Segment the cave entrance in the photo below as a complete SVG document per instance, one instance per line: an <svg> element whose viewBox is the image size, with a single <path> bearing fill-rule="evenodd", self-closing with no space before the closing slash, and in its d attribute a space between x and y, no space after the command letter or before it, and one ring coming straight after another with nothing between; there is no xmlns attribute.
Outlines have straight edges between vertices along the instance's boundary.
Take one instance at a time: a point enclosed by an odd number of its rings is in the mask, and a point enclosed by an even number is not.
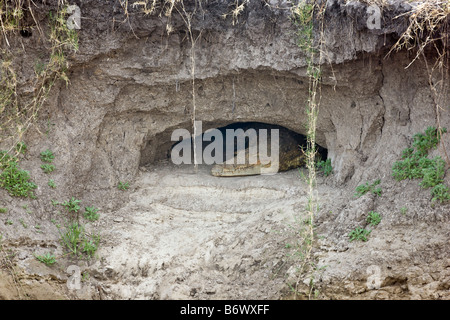
<svg viewBox="0 0 450 320"><path fill-rule="evenodd" d="M213 175L224 176L249 175L261 173L261 168L271 168L268 172L286 171L304 165L305 161L304 152L307 140L305 136L301 134L278 125L255 122L236 122L224 126L203 131L200 121L197 125L197 132L203 132L195 138L195 153L194 149L194 140L187 129L182 129L173 135L172 139L182 139L172 145L167 155L174 164L198 164L215 165L212 171ZM318 145L318 158L325 160L327 156L327 150ZM260 168L257 172L255 168Z"/></svg>

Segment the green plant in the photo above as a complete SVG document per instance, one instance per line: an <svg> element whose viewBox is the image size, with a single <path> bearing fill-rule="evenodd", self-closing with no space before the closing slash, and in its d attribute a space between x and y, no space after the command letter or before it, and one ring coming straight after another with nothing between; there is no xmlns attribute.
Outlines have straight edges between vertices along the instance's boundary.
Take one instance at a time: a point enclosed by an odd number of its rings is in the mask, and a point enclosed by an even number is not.
<svg viewBox="0 0 450 320"><path fill-rule="evenodd" d="M59 230L61 239L62 242L69 251L71 253L75 255L79 254L80 249L79 248L80 242L81 244L83 237L84 239L84 227L76 222L72 222L72 223L66 226L64 231Z"/></svg>
<svg viewBox="0 0 450 320"><path fill-rule="evenodd" d="M56 185L53 179L49 179L48 184L48 186L54 189L55 187L56 189Z"/></svg>
<svg viewBox="0 0 450 320"><path fill-rule="evenodd" d="M5 224L10 225L14 224L13 223L13 221L9 219L5 222Z"/></svg>
<svg viewBox="0 0 450 320"><path fill-rule="evenodd" d="M308 53L313 53L314 49L312 45L313 39L313 35L314 27L313 22L314 4L310 3L304 3L301 5L299 5L294 8L292 18L294 25L298 28L296 33L297 37L297 45L304 51Z"/></svg>
<svg viewBox="0 0 450 320"><path fill-rule="evenodd" d="M6 213L7 212L7 208L0 208L0 213Z"/></svg>
<svg viewBox="0 0 450 320"><path fill-rule="evenodd" d="M331 174L333 169L332 170L331 161L330 159L325 160L327 161L320 160L316 163L316 167L325 175L323 176L327 176Z"/></svg>
<svg viewBox="0 0 450 320"><path fill-rule="evenodd" d="M43 255L34 255L36 259L48 266L49 266L53 265L56 261L56 259L54 255L49 253L47 253Z"/></svg>
<svg viewBox="0 0 450 320"><path fill-rule="evenodd" d="M116 187L120 190L127 190L129 187L129 182L119 182L118 186Z"/></svg>
<svg viewBox="0 0 450 320"><path fill-rule="evenodd" d="M16 151L19 153L25 154L27 150L27 144L26 146L25 142L21 141L16 144Z"/></svg>
<svg viewBox="0 0 450 320"><path fill-rule="evenodd" d="M84 218L90 221L94 221L98 220L99 216L99 215L97 212L99 209L96 208L92 206L93 207L85 207Z"/></svg>
<svg viewBox="0 0 450 320"><path fill-rule="evenodd" d="M42 166L41 164L41 169L47 174L53 172L55 170L55 166L51 164L43 164Z"/></svg>
<svg viewBox="0 0 450 320"><path fill-rule="evenodd" d="M378 225L381 221L381 217L380 214L374 211L370 211L368 215L366 220L370 225L374 226Z"/></svg>
<svg viewBox="0 0 450 320"><path fill-rule="evenodd" d="M35 198L34 194L32 190L36 189L37 185L30 181L30 176L28 171L22 170L18 167L18 163L12 160L7 163L4 167L2 172L0 175L0 187L5 188L11 196L22 197L28 197Z"/></svg>
<svg viewBox="0 0 450 320"><path fill-rule="evenodd" d="M82 246L82 252L86 254L89 259L93 257L95 253L98 249L98 247L100 240L100 236L98 235L92 235L90 239L86 238L83 239Z"/></svg>
<svg viewBox="0 0 450 320"><path fill-rule="evenodd" d="M71 199L60 204L63 206L70 212L68 213L78 213L78 212L80 209L79 203L82 201L75 199L73 196Z"/></svg>
<svg viewBox="0 0 450 320"><path fill-rule="evenodd" d="M90 235L90 236L86 234L84 226L77 222L73 222L68 224L63 231L59 230L61 240L63 244L68 250L72 254L81 257L84 253L88 258L92 258L98 248L100 240L100 235Z"/></svg>
<svg viewBox="0 0 450 320"><path fill-rule="evenodd" d="M402 215L406 215L407 211L408 211L407 207L402 207L400 208L400 212Z"/></svg>
<svg viewBox="0 0 450 320"><path fill-rule="evenodd" d="M49 149L46 150L40 153L40 157L43 162L52 163L53 159L54 161L54 156L53 152Z"/></svg>
<svg viewBox="0 0 450 320"><path fill-rule="evenodd" d="M291 19L296 28L296 41L298 46L301 50L306 63L306 74L308 78L308 94L305 104L306 124L306 148L305 152L306 166L308 173L306 181L307 185L307 203L306 205L307 223L304 228L298 236L302 238L298 251L301 259L299 274L305 274L308 268L312 273L312 280L316 271L312 249L314 245L315 234L314 229L314 217L319 210L319 201L317 196L316 183L317 166L316 161L317 157L316 134L317 122L321 97L321 89L322 71L321 67L322 55L324 51L322 47L325 41L323 36L324 14L323 7L314 1L309 2L301 1L291 6ZM324 174L329 175L332 171L330 161L322 163L318 166L323 170ZM314 281L309 281L309 291L307 295L311 300L315 291L314 286ZM292 287L296 295L299 283L299 281ZM315 34L316 30L320 33ZM314 28L316 24L318 28Z"/></svg>
<svg viewBox="0 0 450 320"><path fill-rule="evenodd" d="M441 183L434 186L431 192L432 197L432 203L439 201L441 204L450 200L450 196L449 187Z"/></svg>
<svg viewBox="0 0 450 320"><path fill-rule="evenodd" d="M392 171L393 177L398 181L406 179L422 179L419 185L424 188L433 188L431 192L432 196L432 203L438 200L442 203L446 201L446 195L445 191L447 190L443 184L445 173L445 162L439 155L430 160L427 156L430 150L437 147L441 138L441 134L447 132L446 128L442 128L441 131L433 127L428 127L423 134L419 133L413 136L413 148L407 148L402 151L402 160L397 161L393 164Z"/></svg>
<svg viewBox="0 0 450 320"><path fill-rule="evenodd" d="M422 158L419 162L419 166L421 162L422 163L427 163L422 165L422 175L423 173L422 182L419 183L423 188L427 188L434 187L437 185L442 183L445 173L445 162L439 155L432 160L426 158Z"/></svg>
<svg viewBox="0 0 450 320"><path fill-rule="evenodd" d="M84 282L89 280L90 276L88 272L86 271L82 273L82 277L81 281Z"/></svg>
<svg viewBox="0 0 450 320"><path fill-rule="evenodd" d="M0 151L0 169L4 169L12 165L14 165L18 163L18 158L13 156L10 156L7 151L2 151L4 150Z"/></svg>
<svg viewBox="0 0 450 320"><path fill-rule="evenodd" d="M359 227L357 227L348 234L350 241L359 240L364 242L368 240L367 237L371 232L371 230L364 229Z"/></svg>
<svg viewBox="0 0 450 320"><path fill-rule="evenodd" d="M371 192L377 196L381 196L382 191L381 187L375 187L381 183L380 179L379 179L370 184L370 186L368 182L364 183L366 184L360 185L356 188L356 193L353 195L356 197L360 197L370 191Z"/></svg>
<svg viewBox="0 0 450 320"><path fill-rule="evenodd" d="M20 219L19 221L22 225L24 228L28 228L27 224L25 223L23 219Z"/></svg>
<svg viewBox="0 0 450 320"><path fill-rule="evenodd" d="M420 133L413 135L413 141L414 139L413 145L416 149L418 154L421 156L426 156L431 149L436 148L439 143L441 138L441 134L447 132L446 128L442 128L441 133L434 127L427 127L424 134Z"/></svg>
<svg viewBox="0 0 450 320"><path fill-rule="evenodd" d="M43 75L47 67L47 64L41 61L36 61L35 63L34 70L37 77L39 77Z"/></svg>

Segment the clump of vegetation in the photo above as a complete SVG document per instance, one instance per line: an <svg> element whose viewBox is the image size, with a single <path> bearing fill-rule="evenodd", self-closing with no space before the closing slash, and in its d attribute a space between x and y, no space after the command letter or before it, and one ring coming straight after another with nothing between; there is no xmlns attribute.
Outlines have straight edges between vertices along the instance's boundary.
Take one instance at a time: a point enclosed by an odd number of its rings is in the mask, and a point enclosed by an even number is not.
<svg viewBox="0 0 450 320"><path fill-rule="evenodd" d="M367 181L365 184L361 185L359 185L356 189L356 193L353 195L356 197L360 197L368 192L370 192L376 195L377 196L381 196L382 192L382 191L381 187L375 187L381 183L381 181L382 180L378 179L371 184L370 185Z"/></svg>
<svg viewBox="0 0 450 320"><path fill-rule="evenodd" d="M41 164L41 169L47 174L53 172L55 170L55 166L51 164L43 164L42 166Z"/></svg>
<svg viewBox="0 0 450 320"><path fill-rule="evenodd" d="M442 133L447 132L446 127L439 130L433 127L428 127L424 133L418 133L413 136L413 147L407 148L402 151L402 160L397 161L393 164L392 171L392 176L398 181L409 179L419 179L423 180L419 184L423 189L432 188L432 203L439 201L442 203L450 200L450 195L448 187L443 184L445 173L445 162L439 155L429 160L428 155L429 151L436 148L440 141Z"/></svg>
<svg viewBox="0 0 450 320"><path fill-rule="evenodd" d="M318 170L322 172L325 177L326 177L331 174L333 169L332 168L330 159L326 159L328 160L321 160L317 161L316 166Z"/></svg>
<svg viewBox="0 0 450 320"><path fill-rule="evenodd" d="M23 141L19 141L21 142L18 142L16 146L16 150L18 153L25 154L27 150L27 146Z"/></svg>
<svg viewBox="0 0 450 320"><path fill-rule="evenodd" d="M432 203L434 203L438 200L441 204L450 200L450 194L449 187L441 183L434 186L431 192L432 198Z"/></svg>
<svg viewBox="0 0 450 320"><path fill-rule="evenodd" d="M402 215L406 215L406 214L408 210L408 208L404 206L400 208L400 212Z"/></svg>
<svg viewBox="0 0 450 320"><path fill-rule="evenodd" d="M294 7L293 10L292 21L296 27L297 33L296 32L298 46L305 52L309 53L313 53L314 49L312 44L313 40L313 36L314 26L313 22L314 4L312 3L301 3L303 4Z"/></svg>
<svg viewBox="0 0 450 320"><path fill-rule="evenodd" d="M0 151L0 168L2 171L0 175L0 187L6 189L11 196L22 197L28 197L35 198L33 190L37 188L36 184L30 181L30 175L28 171L19 168L18 160L15 156L11 156L5 151Z"/></svg>
<svg viewBox="0 0 450 320"><path fill-rule="evenodd" d="M354 241L355 240L360 241L364 241L364 242L368 241L367 237L371 232L371 230L368 230L364 228L358 227L357 227L348 234L350 241Z"/></svg>
<svg viewBox="0 0 450 320"><path fill-rule="evenodd" d="M13 164L13 163L17 163L19 161L17 157L13 156L10 155L7 151L1 150L0 153L0 169L4 169Z"/></svg>
<svg viewBox="0 0 450 320"><path fill-rule="evenodd" d="M48 186L54 189L56 188L56 185L53 179L49 179L48 184Z"/></svg>
<svg viewBox="0 0 450 320"><path fill-rule="evenodd" d="M129 182L119 182L117 188L120 190L128 190L129 186Z"/></svg>
<svg viewBox="0 0 450 320"><path fill-rule="evenodd" d="M99 214L97 213L99 209L98 209L93 206L89 207L85 207L84 218L90 221L94 221L98 220L99 216Z"/></svg>
<svg viewBox="0 0 450 320"><path fill-rule="evenodd" d="M56 259L54 255L49 253L47 253L43 255L35 255L35 258L46 265L49 266L53 265L56 261Z"/></svg>
<svg viewBox="0 0 450 320"><path fill-rule="evenodd" d="M40 157L41 161L48 163L52 163L54 159L54 155L52 151L49 149L46 150L40 153Z"/></svg>
<svg viewBox="0 0 450 320"><path fill-rule="evenodd" d="M373 230L366 229L366 228L357 227L351 231L348 235L350 241L355 241L353 240L361 241L365 242L368 241L368 237L369 235ZM366 217L366 221L370 226L374 227L378 225L381 221L381 219L382 219L380 214L374 211L370 211Z"/></svg>
<svg viewBox="0 0 450 320"><path fill-rule="evenodd" d="M52 199L52 206L60 205L64 207L69 214L69 221L65 223L64 228L61 228L59 224L57 224L55 219L53 222L59 230L61 243L62 243L69 253L79 258L86 258L90 259L93 257L99 246L100 240L100 234L90 234L85 231L85 227L79 220L79 214L81 201L73 197L71 199L63 202L58 202ZM86 220L95 221L99 218L98 209L93 206L87 206L83 216Z"/></svg>
<svg viewBox="0 0 450 320"><path fill-rule="evenodd" d="M81 201L72 197L71 199L62 203L59 203L64 207L65 207L69 214L74 214L78 219L78 213L80 209L80 207L79 205Z"/></svg>
<svg viewBox="0 0 450 320"><path fill-rule="evenodd" d="M92 258L97 250L99 245L100 239L100 235L91 234L87 234L83 225L77 222L73 222L66 225L63 231L59 230L62 243L69 252L71 254L78 257L83 257Z"/></svg>
<svg viewBox="0 0 450 320"><path fill-rule="evenodd" d="M22 225L24 228L28 228L28 226L23 219L20 219L19 221Z"/></svg>
<svg viewBox="0 0 450 320"><path fill-rule="evenodd" d="M380 214L374 211L370 211L368 215L366 220L370 225L374 226L378 225L381 221L381 217Z"/></svg>

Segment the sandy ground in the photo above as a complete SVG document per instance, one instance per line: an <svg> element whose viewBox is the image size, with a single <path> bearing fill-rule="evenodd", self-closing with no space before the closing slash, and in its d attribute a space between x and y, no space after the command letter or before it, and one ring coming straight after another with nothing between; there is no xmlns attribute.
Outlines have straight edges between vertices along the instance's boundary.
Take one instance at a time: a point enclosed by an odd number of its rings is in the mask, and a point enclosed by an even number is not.
<svg viewBox="0 0 450 320"><path fill-rule="evenodd" d="M17 221L11 225L0 225L7 241L0 257L3 267L0 273L0 298L7 299L267 299L293 298L289 285L299 280L301 292L308 292L310 274L300 279L298 269L302 261L297 245L302 238L307 198L307 186L302 176L304 169L288 171L269 176L258 176L219 178L210 174L210 166L199 166L197 173L192 166L176 166L168 162L142 168L128 191L119 192L124 204L117 210L101 209L99 221L85 224L88 231L100 231L101 241L95 260L78 260L64 254L55 225L49 221L55 214L32 215L19 212L15 219L30 217L29 228L25 228ZM314 256L318 265L314 277L319 299L410 299L449 299L450 273L450 260L448 256L449 217L443 209L431 211L429 204L419 206L423 199L418 199L405 215L398 212L399 204L403 205L405 195L379 198L369 194L353 200L349 190L333 187L331 181L319 175L317 188L321 209L315 220L317 228ZM371 209L381 213L382 221L371 233L368 242L349 242L348 232L356 226L366 226L366 215ZM34 255L52 251L59 259L55 265L48 267L36 260ZM77 289L66 285L75 278L66 269L72 265L78 266L80 274L86 275ZM386 194L390 194L399 187L385 185ZM375 276L379 277L374 288L368 281ZM404 190L416 188L410 183L405 182ZM42 226L38 231L30 227L38 223Z"/></svg>
<svg viewBox="0 0 450 320"><path fill-rule="evenodd" d="M130 192L129 203L100 222L103 242L98 255L105 258L94 266L106 279L120 278L120 282L109 281L105 289L108 294L124 298L157 298L161 299L198 298L230 299L251 298L279 298L279 291L285 287L284 276L279 272L287 252L284 248L293 232L290 228L306 205L306 186L297 170L266 176L219 178L210 175L210 166L200 166L196 174L192 166L178 167L168 163L163 163L156 166L144 168L133 185L134 190Z"/></svg>

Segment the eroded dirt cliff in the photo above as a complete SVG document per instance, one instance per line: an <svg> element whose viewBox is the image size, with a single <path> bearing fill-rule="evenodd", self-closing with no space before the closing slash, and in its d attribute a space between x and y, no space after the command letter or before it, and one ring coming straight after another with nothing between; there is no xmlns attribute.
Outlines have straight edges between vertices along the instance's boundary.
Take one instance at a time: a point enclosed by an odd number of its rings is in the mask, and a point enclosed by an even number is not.
<svg viewBox="0 0 450 320"><path fill-rule="evenodd" d="M296 42L296 28L290 18L289 3L282 1L249 1L237 17L232 18L232 1L185 2L189 13L197 5L189 34L182 12L174 11L171 17L143 14L140 7L129 3L126 14L120 1L70 1L81 9L81 28L78 32L79 50L69 57L68 86L62 80L52 89L35 126L24 136L29 149L20 162L38 185L35 200L13 198L0 189L0 206L9 208L7 213L1 214L0 231L4 248L16 253L3 261L11 261L25 274L14 280L3 271L1 278L5 284L0 292L2 298L21 297L37 284L33 277L55 288L59 295L70 298L135 299L276 299L291 296L287 284L301 279L299 290L307 296L311 276L295 274L296 260L289 257L289 246L296 241L294 227L306 204L306 184L297 170L267 176L221 179L210 175L208 166L201 166L197 173L189 166L176 166L167 159L173 130L183 128L191 130L192 100L192 49L195 53L196 120L202 121L204 130L237 122L254 121L283 126L306 135L305 104L308 98L307 58ZM410 4L395 0L384 5L380 29L367 28L367 4L362 2L327 1L322 35L323 49L321 96L317 127L317 143L326 149L333 168L333 175L319 178L317 187L320 203L316 224L317 241L314 252L320 270L314 277L319 299L390 299L403 298L448 299L450 283L449 204L431 205L430 192L420 187L415 180L396 181L392 176L392 165L411 144L413 135L436 125L436 100L429 84L429 67L436 57L432 50L412 64L416 52L404 50L389 52L407 26ZM63 223L64 212L51 201L66 201L73 197L80 199L83 207L93 205L99 208L100 220L87 224L86 229L100 231L101 239L97 258L85 261L65 255L55 221ZM31 37L10 37L11 44L23 44L24 50L18 52L20 92L25 95L32 83L34 64L40 53L41 38L37 29ZM371 233L368 242L349 242L348 233L357 226L367 226L366 216L371 211L377 211L383 220ZM47 187L48 176L40 168L39 153L48 148L54 152L56 169L51 175L58 188ZM440 124L450 129L448 78L444 78L444 86L440 93ZM87 275L79 290L69 290L65 285L68 278L67 267L76 264ZM357 185L381 179L382 197L369 193L359 198L353 197ZM33 254L49 251L60 257L56 266L48 267L37 261ZM48 1L36 8L36 19L45 26L48 11L57 7L57 1ZM445 133L432 156L442 154L442 144L450 151L449 133ZM380 275L378 287L368 285L374 267ZM132 186L127 191L117 190L117 184L126 181ZM443 181L450 186L448 173ZM441 73L430 78L437 82ZM191 34L196 41L192 48Z"/></svg>

